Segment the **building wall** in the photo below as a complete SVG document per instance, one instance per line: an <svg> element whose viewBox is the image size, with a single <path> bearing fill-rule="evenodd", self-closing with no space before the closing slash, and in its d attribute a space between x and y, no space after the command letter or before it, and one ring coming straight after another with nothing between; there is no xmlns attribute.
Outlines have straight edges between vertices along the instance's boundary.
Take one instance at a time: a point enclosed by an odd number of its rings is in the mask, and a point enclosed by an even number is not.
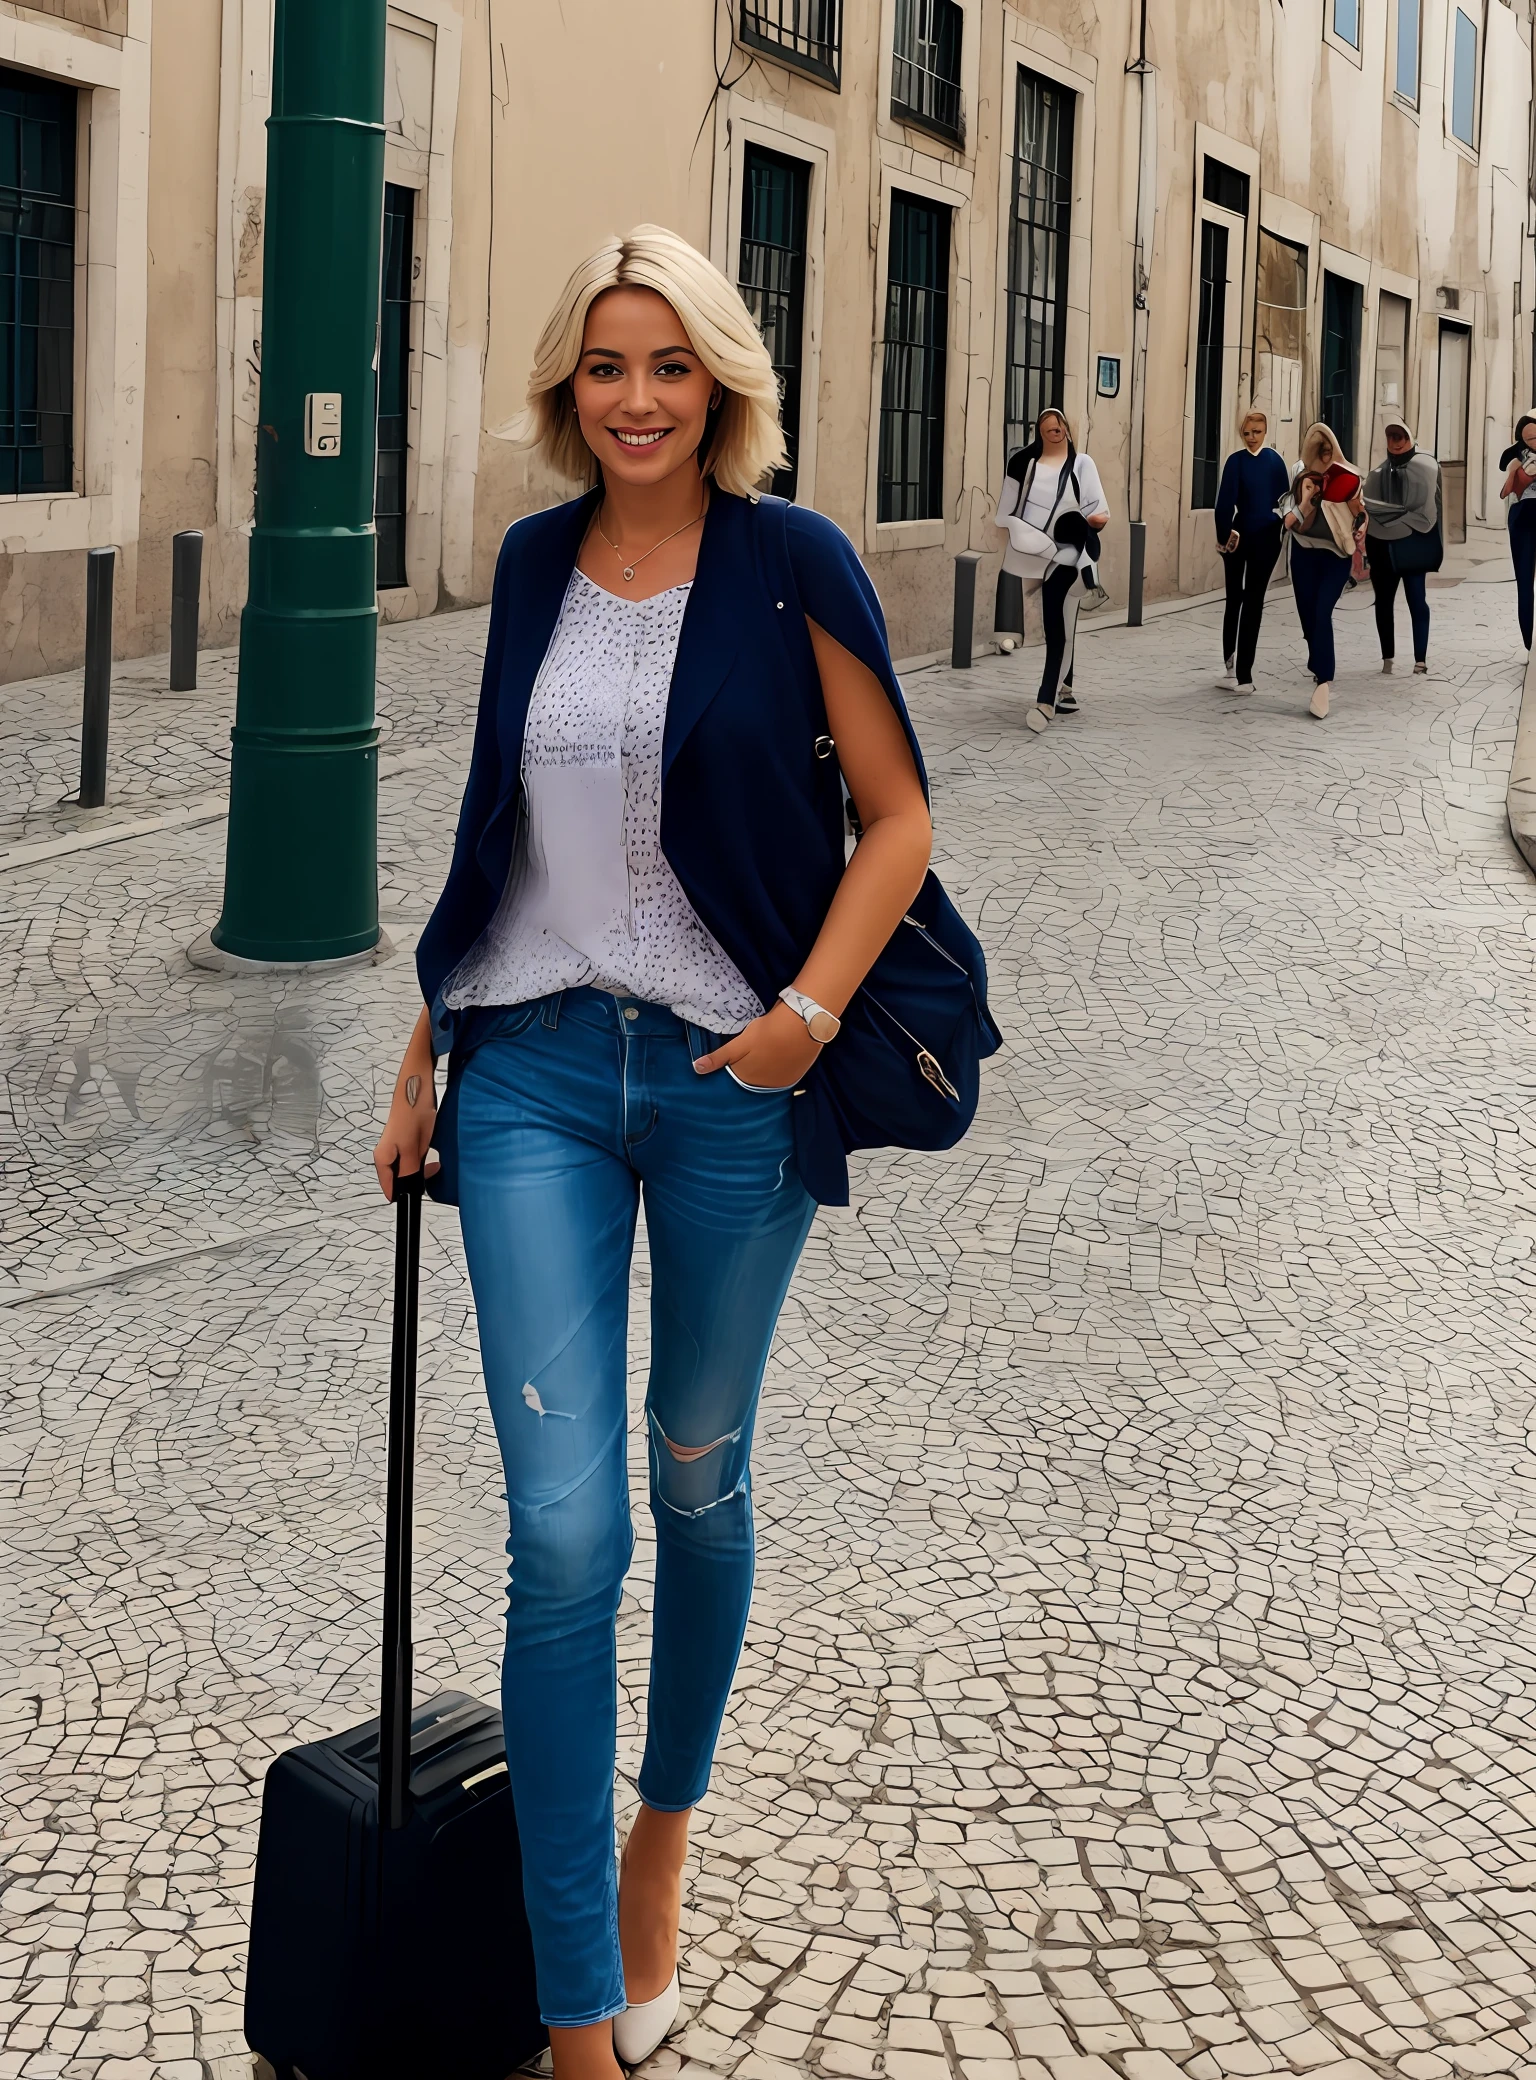
<svg viewBox="0 0 1536 2080"><path fill-rule="evenodd" d="M1360 284L1358 461L1380 453L1373 403L1382 291L1410 305L1405 400L1426 445L1436 443L1441 329L1469 330L1468 520L1498 522L1496 457L1532 387L1529 212L1530 0L1423 0L1417 105L1393 94L1400 0L1359 0L1358 48L1337 34L1334 0L1149 0L1145 74L1137 72L1137 1L961 0L964 142L952 144L892 116L892 56L899 0L844 0L841 90L728 35L741 0L615 9L609 0L400 0L389 7L386 178L415 190L407 587L380 597L388 619L484 599L505 525L564 491L500 435L519 409L534 338L565 272L597 239L646 219L668 223L737 272L745 152L754 142L805 161L810 183L799 493L846 527L878 579L899 655L946 645L954 552L983 552L977 631L988 631L999 540L991 521L1004 463L1009 213L1019 66L1044 74L1076 97L1063 401L1101 470L1115 518L1105 539L1105 582L1125 596L1131 511L1141 504L1149 595L1204 590L1220 581L1209 511L1192 505L1202 166L1209 155L1248 178L1247 212L1226 222L1232 280L1220 427L1225 447L1255 386L1255 269L1261 229L1306 250L1308 302L1300 421L1317 411L1325 270ZM0 677L62 667L81 655L84 549L118 545L117 642L126 655L166 644L171 534L205 529L204 640L231 639L243 595L259 373L265 140L273 0L0 0L0 61L80 85L84 179L78 243L76 485L67 496L0 498ZM904 190L952 211L942 514L885 525L877 517L878 424L892 195ZM1456 7L1477 17L1480 81L1474 149L1449 134ZM1143 313L1135 298L1139 185L1150 234ZM1099 357L1119 362L1118 394L1098 394Z"/></svg>

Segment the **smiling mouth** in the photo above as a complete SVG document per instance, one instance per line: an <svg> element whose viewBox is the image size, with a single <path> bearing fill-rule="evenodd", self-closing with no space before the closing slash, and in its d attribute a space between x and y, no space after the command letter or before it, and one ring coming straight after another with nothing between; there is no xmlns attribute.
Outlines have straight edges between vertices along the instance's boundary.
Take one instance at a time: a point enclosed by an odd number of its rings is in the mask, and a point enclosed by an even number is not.
<svg viewBox="0 0 1536 2080"><path fill-rule="evenodd" d="M672 429L634 430L608 429L620 444L630 449L643 449L653 447L665 439Z"/></svg>

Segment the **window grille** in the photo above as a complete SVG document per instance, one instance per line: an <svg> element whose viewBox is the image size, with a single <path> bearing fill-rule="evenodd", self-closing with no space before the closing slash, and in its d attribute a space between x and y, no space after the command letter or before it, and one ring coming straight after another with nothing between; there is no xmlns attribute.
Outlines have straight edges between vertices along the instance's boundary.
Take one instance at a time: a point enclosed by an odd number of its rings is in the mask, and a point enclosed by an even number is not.
<svg viewBox="0 0 1536 2080"><path fill-rule="evenodd" d="M963 139L963 107L960 78L963 13L956 0L897 0L892 83L892 114L957 143Z"/></svg>
<svg viewBox="0 0 1536 2080"><path fill-rule="evenodd" d="M896 191L892 198L879 438L878 519L883 522L942 517L950 214L942 205Z"/></svg>
<svg viewBox="0 0 1536 2080"><path fill-rule="evenodd" d="M810 73L837 88L840 84L841 0L742 0L739 34L742 43Z"/></svg>
<svg viewBox="0 0 1536 2080"><path fill-rule="evenodd" d="M1008 345L1005 411L1005 447L1010 455L1030 439L1041 408L1063 404L1075 96L1055 82L1021 67L1018 82L1013 189L1009 224Z"/></svg>
<svg viewBox="0 0 1536 2080"><path fill-rule="evenodd" d="M780 385L781 415L789 456L788 468L775 473L771 487L774 494L792 500L797 488L804 333L807 213L810 168L806 163L751 145L746 150L738 286L764 338Z"/></svg>
<svg viewBox="0 0 1536 2080"><path fill-rule="evenodd" d="M75 257L76 90L0 67L0 494L67 492L73 488Z"/></svg>
<svg viewBox="0 0 1536 2080"><path fill-rule="evenodd" d="M384 188L384 223L378 405L378 430L375 520L377 539L377 584L380 589L399 589L407 585L406 549L411 303L414 208L414 191L391 183Z"/></svg>

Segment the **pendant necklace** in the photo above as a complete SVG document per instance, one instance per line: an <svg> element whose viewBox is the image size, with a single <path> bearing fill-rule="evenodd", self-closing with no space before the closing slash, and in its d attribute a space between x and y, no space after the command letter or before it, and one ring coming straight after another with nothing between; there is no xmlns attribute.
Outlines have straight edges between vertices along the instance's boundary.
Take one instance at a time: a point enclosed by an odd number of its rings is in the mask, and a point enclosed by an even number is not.
<svg viewBox="0 0 1536 2080"><path fill-rule="evenodd" d="M594 523L603 540L614 552L620 563L623 579L628 582L633 580L639 564L679 535L702 521L705 509L702 505L701 510L695 518L661 539L650 549L626 565L619 547L602 528L600 518L596 518Z"/></svg>

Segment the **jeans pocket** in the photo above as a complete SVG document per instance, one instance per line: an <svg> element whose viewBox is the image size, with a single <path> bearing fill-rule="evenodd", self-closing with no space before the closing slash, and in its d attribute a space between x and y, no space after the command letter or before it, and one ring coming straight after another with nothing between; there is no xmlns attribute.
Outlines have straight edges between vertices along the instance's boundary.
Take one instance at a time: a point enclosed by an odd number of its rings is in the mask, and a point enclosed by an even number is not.
<svg viewBox="0 0 1536 2080"><path fill-rule="evenodd" d="M761 1086L749 1083L736 1074L731 1064L724 1064L726 1073L740 1089L755 1095L790 1096L795 1086Z"/></svg>

